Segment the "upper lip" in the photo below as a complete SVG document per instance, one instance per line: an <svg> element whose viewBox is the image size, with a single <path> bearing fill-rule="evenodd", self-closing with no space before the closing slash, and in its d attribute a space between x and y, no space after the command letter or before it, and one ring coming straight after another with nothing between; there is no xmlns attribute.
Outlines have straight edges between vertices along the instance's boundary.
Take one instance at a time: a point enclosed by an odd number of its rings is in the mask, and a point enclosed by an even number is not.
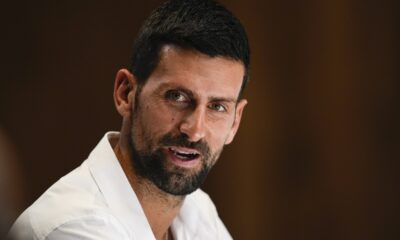
<svg viewBox="0 0 400 240"><path fill-rule="evenodd" d="M172 151L181 153L186 154L199 154L200 156L200 152L198 150L191 148L182 147L176 146L168 146L167 148Z"/></svg>

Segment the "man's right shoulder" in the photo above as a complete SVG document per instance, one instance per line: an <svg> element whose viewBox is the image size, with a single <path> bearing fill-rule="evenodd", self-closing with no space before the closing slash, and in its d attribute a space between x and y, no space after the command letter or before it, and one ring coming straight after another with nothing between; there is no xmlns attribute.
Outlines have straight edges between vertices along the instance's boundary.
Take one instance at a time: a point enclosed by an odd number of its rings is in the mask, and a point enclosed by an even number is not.
<svg viewBox="0 0 400 240"><path fill-rule="evenodd" d="M91 226L95 229L107 229L107 225L113 228L118 228L118 222L111 213L102 194L90 172L86 160L82 165L60 179L54 184L33 203L29 208L24 211L16 221L9 233L13 239L46 239L57 232L57 236L61 236L62 231L74 231L84 227L86 232Z"/></svg>

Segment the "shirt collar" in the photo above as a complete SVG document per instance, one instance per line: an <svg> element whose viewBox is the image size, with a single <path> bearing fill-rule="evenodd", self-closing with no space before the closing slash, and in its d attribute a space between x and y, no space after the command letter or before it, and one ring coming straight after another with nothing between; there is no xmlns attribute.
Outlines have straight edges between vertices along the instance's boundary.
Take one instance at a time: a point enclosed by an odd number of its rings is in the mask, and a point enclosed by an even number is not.
<svg viewBox="0 0 400 240"><path fill-rule="evenodd" d="M88 160L91 173L97 184L114 216L123 224L131 236L135 236L134 239L148 239L155 240L153 233L139 201L128 180L113 150L109 140L111 138L115 138L119 136L119 132L107 132L89 156Z"/></svg>
<svg viewBox="0 0 400 240"><path fill-rule="evenodd" d="M172 224L172 232L176 239L216 239L215 233L217 232L215 220L219 217L214 215L215 211L211 211L216 209L210 206L210 201L207 195L198 188L196 191L186 196L183 204L178 215L174 220Z"/></svg>

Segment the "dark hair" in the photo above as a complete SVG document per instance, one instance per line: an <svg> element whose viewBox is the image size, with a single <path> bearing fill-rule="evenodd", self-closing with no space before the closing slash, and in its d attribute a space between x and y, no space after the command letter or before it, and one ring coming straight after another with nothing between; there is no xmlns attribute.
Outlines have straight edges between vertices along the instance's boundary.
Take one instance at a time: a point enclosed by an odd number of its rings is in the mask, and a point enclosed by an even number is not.
<svg viewBox="0 0 400 240"><path fill-rule="evenodd" d="M219 56L241 61L245 67L245 72L240 92L241 93L247 84L249 77L250 52L246 32L238 19L228 10L220 4L212 0L173 0L163 3L159 8L155 9L144 23L134 43L130 69L137 79L140 85L143 85L156 67L160 58L159 54L162 47L167 44L171 44L183 48L196 50L211 57Z"/></svg>

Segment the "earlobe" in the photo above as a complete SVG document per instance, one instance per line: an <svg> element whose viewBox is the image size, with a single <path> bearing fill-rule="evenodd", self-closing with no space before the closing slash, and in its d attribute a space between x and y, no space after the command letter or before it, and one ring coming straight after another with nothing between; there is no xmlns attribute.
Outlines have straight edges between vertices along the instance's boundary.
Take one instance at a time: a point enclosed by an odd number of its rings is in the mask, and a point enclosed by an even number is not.
<svg viewBox="0 0 400 240"><path fill-rule="evenodd" d="M136 90L137 83L135 78L129 70L125 69L120 69L117 73L115 78L114 89L114 102L117 110L121 116L129 116L131 112L134 99L134 93Z"/></svg>
<svg viewBox="0 0 400 240"><path fill-rule="evenodd" d="M225 145L229 144L233 141L234 137L235 136L240 125L241 119L243 112L244 109L247 104L247 100L245 99L241 99L237 105L236 109L235 118L231 128L231 130L228 136L226 142L225 140Z"/></svg>

